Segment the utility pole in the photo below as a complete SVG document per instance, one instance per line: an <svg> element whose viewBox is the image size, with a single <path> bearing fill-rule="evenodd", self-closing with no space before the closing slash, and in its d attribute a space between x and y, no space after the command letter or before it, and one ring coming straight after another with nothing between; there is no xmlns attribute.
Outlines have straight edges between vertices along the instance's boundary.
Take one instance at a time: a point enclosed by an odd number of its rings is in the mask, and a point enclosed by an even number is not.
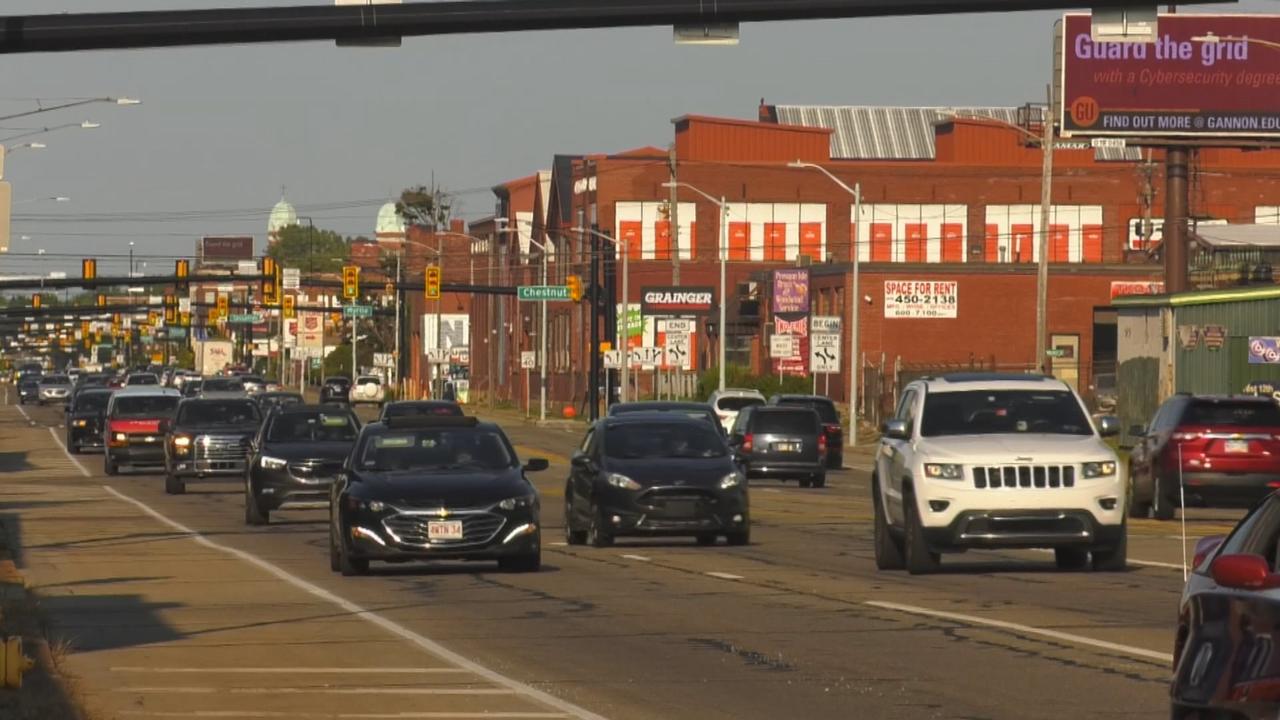
<svg viewBox="0 0 1280 720"><path fill-rule="evenodd" d="M394 325L394 333L395 337L394 344L393 367L395 373L394 384L398 391L397 398L403 400L403 390L401 386L401 370L400 366L401 346L401 263L403 252L403 245L396 254L396 264L394 293L395 297L394 310L395 314Z"/></svg>
<svg viewBox="0 0 1280 720"><path fill-rule="evenodd" d="M680 246L679 231L677 162L676 145L672 143L669 150L670 208L669 216L671 244L672 286L680 286ZM628 301L624 298L624 306Z"/></svg>
<svg viewBox="0 0 1280 720"><path fill-rule="evenodd" d="M440 359L440 351L443 347L442 328L443 290L436 302L436 339L437 359ZM437 232L437 245L436 249L437 261L440 270L442 286L445 281L443 258L443 249L444 237ZM444 383L443 376L441 376L438 392L436 388L435 378L431 378L431 398L443 398ZM440 375L440 366L444 362L437 362L434 374Z"/></svg>
<svg viewBox="0 0 1280 720"><path fill-rule="evenodd" d="M1053 101L1051 86L1047 92L1047 104L1042 118L1043 134L1041 145L1043 156L1040 219L1040 232L1038 253L1036 321L1036 356L1035 365L1038 371L1046 373L1047 343L1047 300L1050 240L1051 204L1054 145L1055 138L1052 115Z"/></svg>
<svg viewBox="0 0 1280 720"><path fill-rule="evenodd" d="M1187 226L1189 198L1188 177L1189 152L1187 148L1170 146L1166 150L1166 182L1165 215L1162 246L1165 268L1166 293L1184 292L1187 288Z"/></svg>

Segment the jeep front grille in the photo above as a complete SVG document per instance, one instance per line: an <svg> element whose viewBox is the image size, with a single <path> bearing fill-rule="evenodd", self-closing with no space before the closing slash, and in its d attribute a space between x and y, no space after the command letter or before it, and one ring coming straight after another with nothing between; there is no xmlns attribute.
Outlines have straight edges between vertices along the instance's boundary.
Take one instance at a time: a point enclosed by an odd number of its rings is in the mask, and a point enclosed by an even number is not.
<svg viewBox="0 0 1280 720"><path fill-rule="evenodd" d="M1024 488L1072 488L1075 483L1075 467L1071 465L1058 466L1024 465L1015 466L996 466L974 467L972 472L974 485L977 489Z"/></svg>

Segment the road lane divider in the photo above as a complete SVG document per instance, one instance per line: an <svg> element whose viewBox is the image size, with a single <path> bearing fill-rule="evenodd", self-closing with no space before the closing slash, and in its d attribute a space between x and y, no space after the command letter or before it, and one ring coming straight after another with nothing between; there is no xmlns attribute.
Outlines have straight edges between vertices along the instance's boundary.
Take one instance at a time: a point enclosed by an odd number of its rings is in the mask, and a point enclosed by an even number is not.
<svg viewBox="0 0 1280 720"><path fill-rule="evenodd" d="M650 562L651 558L645 556L633 554L624 554L620 556L625 559L628 559L641 562Z"/></svg>
<svg viewBox="0 0 1280 720"><path fill-rule="evenodd" d="M495 671L454 651L435 641L400 624L287 571L277 565L250 553L212 540L205 535L170 518L145 503L104 484L103 489L115 498L136 508L165 526L185 535L198 544L225 554L263 571L279 580L305 592L379 628L442 660L472 673L512 693L561 712L578 720L606 720L602 716Z"/></svg>
<svg viewBox="0 0 1280 720"><path fill-rule="evenodd" d="M53 427L47 428L55 443L72 463L81 473L85 477L91 477L92 473L80 463L79 459L72 455L59 437Z"/></svg>
<svg viewBox="0 0 1280 720"><path fill-rule="evenodd" d="M465 673L465 669L452 667L152 667L123 666L109 668L110 672L123 673L158 674L247 674L251 675L266 674L436 674Z"/></svg>
<svg viewBox="0 0 1280 720"><path fill-rule="evenodd" d="M1022 624L892 602L878 601L863 601L866 606L902 613L951 621L965 625L989 627L1023 634L1049 638L1077 645L1083 645L1150 660L1162 662L1172 665L1173 658L1172 654L1097 639L1090 637Z"/></svg>
<svg viewBox="0 0 1280 720"><path fill-rule="evenodd" d="M743 576L722 572L706 572L705 575L718 579L735 581L744 579Z"/></svg>

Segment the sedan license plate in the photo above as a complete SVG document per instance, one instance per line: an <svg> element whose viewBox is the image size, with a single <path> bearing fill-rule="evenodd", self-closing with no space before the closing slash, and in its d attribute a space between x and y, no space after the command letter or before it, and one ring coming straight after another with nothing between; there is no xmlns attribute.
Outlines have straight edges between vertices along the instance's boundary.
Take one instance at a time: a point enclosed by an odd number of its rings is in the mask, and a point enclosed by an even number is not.
<svg viewBox="0 0 1280 720"><path fill-rule="evenodd" d="M779 443L773 443L771 449L776 452L786 452L790 453L799 452L801 449L801 444L796 442L783 442Z"/></svg>
<svg viewBox="0 0 1280 720"><path fill-rule="evenodd" d="M459 540L463 539L463 527L461 521L430 521L428 524L428 538L431 540Z"/></svg>
<svg viewBox="0 0 1280 720"><path fill-rule="evenodd" d="M1225 451L1228 453L1245 453L1249 452L1249 442L1245 440L1229 440L1225 442Z"/></svg>

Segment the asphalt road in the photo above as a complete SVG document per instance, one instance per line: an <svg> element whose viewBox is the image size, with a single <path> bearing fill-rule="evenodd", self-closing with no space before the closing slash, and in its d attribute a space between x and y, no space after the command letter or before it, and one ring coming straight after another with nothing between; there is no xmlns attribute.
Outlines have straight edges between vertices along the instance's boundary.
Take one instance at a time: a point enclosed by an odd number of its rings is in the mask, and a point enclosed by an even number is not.
<svg viewBox="0 0 1280 720"><path fill-rule="evenodd" d="M826 490L763 482L752 485L753 541L747 548L697 547L690 541L623 541L609 550L567 546L562 543L562 500L568 457L579 438L565 431L516 425L506 429L523 457L546 455L552 468L535 478L543 499L544 572L506 575L487 565L386 566L362 578L343 578L328 571L324 511L280 512L266 529L244 526L241 484L234 481L192 482L185 496L166 496L158 475L103 476L98 455L78 456L88 475L71 471L48 484L89 493L109 488L237 554L211 565L169 571L238 578L252 571L241 596L282 581L250 566L262 560L328 596L336 617L368 611L487 670L573 705L510 710L508 717L709 718L1167 718L1166 691L1177 601L1182 584L1179 524L1134 521L1128 573L1058 572L1049 553L975 552L944 558L944 573L926 578L876 571L873 560L867 472L856 468L830 475ZM466 707L408 708L395 693L362 695L359 714L326 714L303 702L305 687L294 702L271 695L270 714L220 715L227 717L474 717ZM342 633L352 668L390 652L384 627ZM13 437L49 438L44 426L62 427L60 409L27 407L28 424L11 405L0 420L20 426ZM1230 528L1236 513L1192 511L1188 524L1191 539ZM107 516L139 506L121 500L81 509L72 521L92 527L97 513ZM20 505L9 510L0 498L0 511L16 514L32 532L51 526ZM145 545L120 572L149 577ZM243 612L222 599L204 610L213 615ZM43 548L37 565L59 563L58 549ZM196 717L201 708L190 704L164 717ZM287 615L272 621L279 628L311 618ZM224 657L222 661L253 665L253 658ZM160 698L128 706L157 708ZM31 567L37 591L42 569ZM198 687L220 688L217 677ZM198 594L181 603L200 606Z"/></svg>

